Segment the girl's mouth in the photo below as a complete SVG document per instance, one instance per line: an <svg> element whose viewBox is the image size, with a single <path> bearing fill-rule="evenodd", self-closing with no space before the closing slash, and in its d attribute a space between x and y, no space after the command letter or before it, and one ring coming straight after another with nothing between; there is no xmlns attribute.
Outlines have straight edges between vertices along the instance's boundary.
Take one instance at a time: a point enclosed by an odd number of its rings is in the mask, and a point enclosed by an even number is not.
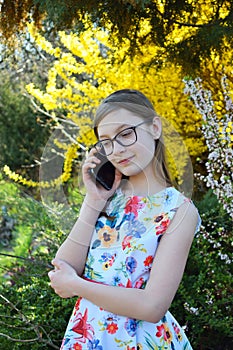
<svg viewBox="0 0 233 350"><path fill-rule="evenodd" d="M128 157L130 158L123 159L117 163L121 165L126 165L130 163L132 158L134 157Z"/></svg>

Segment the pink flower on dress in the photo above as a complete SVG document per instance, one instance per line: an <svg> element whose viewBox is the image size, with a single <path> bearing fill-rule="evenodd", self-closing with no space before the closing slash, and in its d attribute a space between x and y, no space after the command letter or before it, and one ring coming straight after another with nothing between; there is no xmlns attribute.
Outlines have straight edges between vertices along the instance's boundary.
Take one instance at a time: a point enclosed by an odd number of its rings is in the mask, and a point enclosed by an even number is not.
<svg viewBox="0 0 233 350"><path fill-rule="evenodd" d="M122 242L122 247L124 251L126 248L126 247L131 248L131 244L132 236L125 236Z"/></svg>
<svg viewBox="0 0 233 350"><path fill-rule="evenodd" d="M138 210L141 209L145 206L145 203L141 202L140 204L140 197L137 196L133 196L133 197L129 199L127 203L126 202L125 213L128 214L133 213L135 216L136 219L138 216Z"/></svg>
<svg viewBox="0 0 233 350"><path fill-rule="evenodd" d="M181 341L183 337L182 336L180 328L174 323L172 323L172 325L175 331L178 341Z"/></svg>
<svg viewBox="0 0 233 350"><path fill-rule="evenodd" d="M135 284L135 288L140 289L145 282L143 278L141 276L140 278Z"/></svg>

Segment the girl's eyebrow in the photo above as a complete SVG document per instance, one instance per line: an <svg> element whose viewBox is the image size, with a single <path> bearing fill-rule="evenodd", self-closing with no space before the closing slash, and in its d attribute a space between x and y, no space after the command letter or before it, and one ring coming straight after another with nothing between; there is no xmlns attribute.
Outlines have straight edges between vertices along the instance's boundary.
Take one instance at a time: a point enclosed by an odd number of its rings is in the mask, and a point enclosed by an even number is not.
<svg viewBox="0 0 233 350"><path fill-rule="evenodd" d="M129 124L121 124L115 131L115 135L122 130L122 129L127 128L133 127L133 125ZM99 138L108 138L108 135L99 135Z"/></svg>

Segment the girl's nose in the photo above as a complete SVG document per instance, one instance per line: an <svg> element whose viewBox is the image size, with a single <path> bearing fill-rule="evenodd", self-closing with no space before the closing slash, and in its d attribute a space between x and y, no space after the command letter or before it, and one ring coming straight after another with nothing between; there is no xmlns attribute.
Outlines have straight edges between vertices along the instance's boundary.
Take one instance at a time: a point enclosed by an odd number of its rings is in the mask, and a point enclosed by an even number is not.
<svg viewBox="0 0 233 350"><path fill-rule="evenodd" d="M126 147L122 145L115 140L114 141L113 154L121 153L124 152Z"/></svg>

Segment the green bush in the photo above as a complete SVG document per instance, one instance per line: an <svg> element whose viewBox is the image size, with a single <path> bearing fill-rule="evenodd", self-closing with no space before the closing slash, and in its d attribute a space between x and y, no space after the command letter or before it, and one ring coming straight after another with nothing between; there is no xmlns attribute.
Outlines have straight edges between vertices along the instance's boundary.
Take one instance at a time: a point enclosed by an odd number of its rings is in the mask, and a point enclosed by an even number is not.
<svg viewBox="0 0 233 350"><path fill-rule="evenodd" d="M75 299L62 299L56 295L49 285L47 274L49 270L48 264L53 257L58 247L64 238L64 233L59 230L53 217L49 216L41 204L25 195L18 186L11 184L0 179L0 201L9 208L9 212L17 221L10 252L30 259L29 261L2 257L0 260L2 269L3 281L0 286L0 308L1 320L0 325L1 345L5 350L31 349L58 349L74 304ZM186 332L195 350L232 350L233 332L233 316L232 303L233 299L232 270L231 222L228 215L224 211L213 194L209 192L197 205L201 214L203 225L192 246L184 277L171 308L172 312L181 325L186 326ZM80 197L78 193L71 192L76 203L80 203ZM6 248L0 248L0 252L9 252ZM23 232L27 233L26 238Z"/></svg>
<svg viewBox="0 0 233 350"><path fill-rule="evenodd" d="M186 326L186 332L194 348L204 350L229 350L233 348L233 303L232 262L233 258L232 249L232 223L228 214L224 211L210 190L204 197L201 202L197 203L202 219L202 228L194 240L190 253L184 277L171 308L171 310L180 323Z"/></svg>
<svg viewBox="0 0 233 350"><path fill-rule="evenodd" d="M18 255L28 260L17 259L10 257L0 256L1 269L0 300L0 312L1 316L0 329L0 342L2 348L11 350L26 349L58 349L74 304L74 299L62 299L56 295L49 285L49 280L47 274L51 268L48 264L54 256L58 247L64 239L64 233L59 230L53 217L49 216L41 204L28 196L20 190L18 186L11 184L0 179L0 202L7 206L9 215L15 218L16 222L15 230L13 236L11 247L0 247L0 253Z"/></svg>
<svg viewBox="0 0 233 350"><path fill-rule="evenodd" d="M39 113L35 113L32 109L29 99L23 95L19 83L13 83L2 74L1 73L0 86L0 164L9 166L13 170L20 170L22 173L22 166L29 166L35 164L35 160L40 158L42 150L45 145L49 135L49 127L42 127L38 121L40 116ZM30 167L26 169L30 175L34 175Z"/></svg>

